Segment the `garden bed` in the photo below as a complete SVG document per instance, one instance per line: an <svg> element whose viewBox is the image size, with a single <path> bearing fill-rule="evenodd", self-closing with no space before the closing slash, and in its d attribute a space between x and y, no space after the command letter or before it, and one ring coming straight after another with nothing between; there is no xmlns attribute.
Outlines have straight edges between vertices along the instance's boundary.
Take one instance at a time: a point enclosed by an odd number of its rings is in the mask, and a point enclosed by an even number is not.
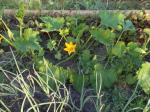
<svg viewBox="0 0 150 112"><path fill-rule="evenodd" d="M149 98L150 88L149 84L150 78L150 58L149 54L150 40L150 19L149 10L144 12L138 11L120 11L122 12L114 11L79 11L63 11L59 12L58 10L50 11L47 10L43 11L25 11L23 6L21 5L19 10L5 10L4 15L1 19L0 30L0 105L0 111L17 112L28 112L32 111L37 112L72 112L76 111L81 112L124 112L132 110L136 112L149 111ZM77 13L79 15L72 16ZM92 15L96 13L96 17ZM11 17L6 17L8 15Z"/></svg>

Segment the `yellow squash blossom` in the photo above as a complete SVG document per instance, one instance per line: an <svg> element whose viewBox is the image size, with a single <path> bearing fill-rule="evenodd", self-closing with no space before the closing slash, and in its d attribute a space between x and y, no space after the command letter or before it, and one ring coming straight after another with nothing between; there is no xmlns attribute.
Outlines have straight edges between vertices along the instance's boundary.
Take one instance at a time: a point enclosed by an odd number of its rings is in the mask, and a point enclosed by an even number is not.
<svg viewBox="0 0 150 112"><path fill-rule="evenodd" d="M66 48L64 48L64 51L68 52L69 56L71 53L74 53L76 48L76 44L74 44L71 42L67 43L67 41L65 44Z"/></svg>

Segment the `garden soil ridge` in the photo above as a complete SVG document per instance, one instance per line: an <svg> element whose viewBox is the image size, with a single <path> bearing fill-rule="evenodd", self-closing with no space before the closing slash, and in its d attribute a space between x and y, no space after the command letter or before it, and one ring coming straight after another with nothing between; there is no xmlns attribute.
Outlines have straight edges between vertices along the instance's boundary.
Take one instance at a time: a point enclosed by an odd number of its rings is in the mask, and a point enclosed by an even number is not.
<svg viewBox="0 0 150 112"><path fill-rule="evenodd" d="M80 15L85 16L96 15L103 11L116 12L120 12L126 14L124 15L135 14L142 12L147 13L145 14L150 14L150 10L25 10L25 15L28 16L32 16L30 15L34 16L45 15L55 16L59 16L70 15L68 16ZM2 13L6 16L14 16L16 14L17 10L13 9L4 9L4 13Z"/></svg>

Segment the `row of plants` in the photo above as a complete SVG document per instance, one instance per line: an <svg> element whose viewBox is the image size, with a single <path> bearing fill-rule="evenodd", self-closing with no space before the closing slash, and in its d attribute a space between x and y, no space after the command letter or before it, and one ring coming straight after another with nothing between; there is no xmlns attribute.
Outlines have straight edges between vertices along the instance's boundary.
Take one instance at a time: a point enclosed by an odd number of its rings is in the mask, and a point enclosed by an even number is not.
<svg viewBox="0 0 150 112"><path fill-rule="evenodd" d="M20 4L20 7L15 15L16 25L12 26L5 21L1 15L1 20L0 46L2 54L10 49L12 53L17 69L7 68L4 63L0 68L2 72L0 77L2 76L1 84L3 84L1 91L4 93L10 94L3 86L10 81L12 76L9 76L8 71L15 74L12 82L10 83L13 88L11 94L19 94L20 92L25 95L22 105L24 105L25 100L28 99L31 106L28 110L32 109L36 112L40 110L36 107L36 101L32 99L32 95L35 93L36 83L49 98L51 93L56 94L58 102L63 96L60 90L63 87L66 95L70 94L65 85L72 84L74 89L83 95L84 88L92 88L97 95L97 111L100 111L98 104L102 102L99 101L101 90L105 90L121 83L124 83L131 86L136 84L140 86L146 94L150 94L150 88L149 84L150 76L150 63L144 58L149 54L150 28L144 27L139 35L138 29L134 26L134 22L121 13L118 12L114 13L106 11L101 12L97 17L91 17L88 21L88 18L79 16L71 17L56 17L44 16L25 22L25 8L24 4ZM19 63L14 55L13 51L16 51L23 59L28 58L23 66L19 67ZM64 97L63 101L57 111L61 110L68 101L68 97ZM147 16L143 12L139 15L141 20L149 21ZM23 71L26 67L30 72L34 71L32 75L25 76ZM78 108L74 105L75 110L82 111L82 108ZM31 85L26 82L26 78L28 79ZM124 112L126 109L126 105L123 110ZM20 108L23 112L24 107ZM40 104L44 106L48 104Z"/></svg>
<svg viewBox="0 0 150 112"><path fill-rule="evenodd" d="M31 9L60 9L70 9L87 10L100 10L109 9L107 10L114 9L125 9L123 10L130 9L149 9L150 5L150 4L149 0L140 1L138 0L131 0L133 1L127 0L112 0L108 1L100 0L81 0L83 1L75 0L21 0L18 2L17 0L0 0L0 7L11 8L15 9L19 6L19 2L24 2L26 3L27 7L29 7Z"/></svg>

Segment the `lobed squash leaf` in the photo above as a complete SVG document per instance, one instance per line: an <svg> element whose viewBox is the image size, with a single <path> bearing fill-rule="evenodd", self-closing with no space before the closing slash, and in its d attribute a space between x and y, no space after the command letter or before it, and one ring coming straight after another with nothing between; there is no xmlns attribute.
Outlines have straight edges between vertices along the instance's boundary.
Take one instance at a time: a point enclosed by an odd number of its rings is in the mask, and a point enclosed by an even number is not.
<svg viewBox="0 0 150 112"><path fill-rule="evenodd" d="M62 18L53 18L49 16L47 16L39 18L45 23L43 24L45 28L41 30L45 32L56 31L62 28L64 24L65 21L64 18L60 17Z"/></svg>
<svg viewBox="0 0 150 112"><path fill-rule="evenodd" d="M117 43L112 49L112 54L116 56L121 57L124 55L126 47L124 42L121 41Z"/></svg>
<svg viewBox="0 0 150 112"><path fill-rule="evenodd" d="M93 88L96 88L94 89L99 90L101 88L108 88L112 86L113 84L117 79L117 75L116 70L112 68L108 69L105 69L102 65L98 64L96 64L95 67L94 73L91 75L90 80L91 83Z"/></svg>
<svg viewBox="0 0 150 112"><path fill-rule="evenodd" d="M109 45L113 44L113 42L115 38L115 34L108 29L107 30L100 28L98 29L94 29L90 31L90 32L94 39L101 43L105 45Z"/></svg>
<svg viewBox="0 0 150 112"><path fill-rule="evenodd" d="M26 29L25 29L23 33L23 37L19 37L15 38L14 45L17 51L18 49L19 52L26 53L32 51L33 53L36 49L38 52L41 48L41 47L39 43L39 41L40 41L38 36L39 32L38 31L34 31L30 28Z"/></svg>
<svg viewBox="0 0 150 112"><path fill-rule="evenodd" d="M119 13L114 13L106 11L102 11L104 12L100 12L99 16L101 19L101 23L102 25L116 29L118 26L119 25L123 25L124 23L125 16L123 14Z"/></svg>
<svg viewBox="0 0 150 112"><path fill-rule="evenodd" d="M139 82L140 86L141 86L145 93L150 94L150 63L148 62L146 62L142 64L142 66L137 73L137 75Z"/></svg>

